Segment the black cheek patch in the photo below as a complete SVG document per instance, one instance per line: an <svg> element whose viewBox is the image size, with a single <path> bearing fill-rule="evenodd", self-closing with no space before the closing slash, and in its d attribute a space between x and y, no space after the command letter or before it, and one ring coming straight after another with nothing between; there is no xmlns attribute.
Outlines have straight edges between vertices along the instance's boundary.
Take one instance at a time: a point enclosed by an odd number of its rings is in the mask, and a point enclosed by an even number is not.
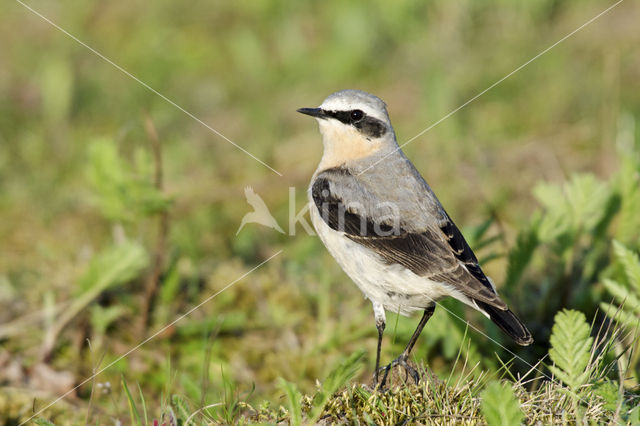
<svg viewBox="0 0 640 426"><path fill-rule="evenodd" d="M387 131L385 124L381 121L377 119L372 117L367 116L359 122L353 124L361 133L368 137L378 138L384 135Z"/></svg>

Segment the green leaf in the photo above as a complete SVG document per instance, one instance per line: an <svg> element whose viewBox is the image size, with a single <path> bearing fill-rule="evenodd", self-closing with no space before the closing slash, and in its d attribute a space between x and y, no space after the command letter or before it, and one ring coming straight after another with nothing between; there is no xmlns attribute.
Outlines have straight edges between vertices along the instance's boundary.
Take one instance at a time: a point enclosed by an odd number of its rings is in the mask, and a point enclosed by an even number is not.
<svg viewBox="0 0 640 426"><path fill-rule="evenodd" d="M520 405L519 399L515 396L511 386L495 381L488 384L484 391L480 394L481 400L481 410L486 421L489 426L509 426L521 424L524 417Z"/></svg>
<svg viewBox="0 0 640 426"><path fill-rule="evenodd" d="M279 387L286 393L289 404L289 413L290 415L289 424L294 426L298 426L302 424L302 414L301 403L302 395L298 390L296 385L281 378L280 377L279 383Z"/></svg>
<svg viewBox="0 0 640 426"><path fill-rule="evenodd" d="M621 309L627 312L635 312L636 315L640 315L640 299L630 291L628 287L611 280L607 279L603 280L603 284L610 294L614 296L621 307Z"/></svg>
<svg viewBox="0 0 640 426"><path fill-rule="evenodd" d="M628 282L635 290L640 295L640 261L637 254L626 247L615 239L613 242L614 253L617 261L623 266Z"/></svg>
<svg viewBox="0 0 640 426"><path fill-rule="evenodd" d="M326 404L330 397L357 374L362 366L362 360L366 351L362 350L352 354L349 358L334 368L322 385L321 389L317 392L313 399L313 406L309 418L309 423L314 424L319 419Z"/></svg>
<svg viewBox="0 0 640 426"><path fill-rule="evenodd" d="M538 232L538 236L542 242L549 242L555 240L561 235L569 231L571 226L571 216L569 207L564 194L560 186L546 183L539 183L534 188L533 193L536 198L543 206L545 213L540 222Z"/></svg>
<svg viewBox="0 0 640 426"><path fill-rule="evenodd" d="M124 376L122 376L122 384L126 395L130 413L131 424L140 425L142 424L140 416L137 407L129 390Z"/></svg>
<svg viewBox="0 0 640 426"><path fill-rule="evenodd" d="M587 230L593 229L600 221L603 215L606 210L606 206L610 196L610 191L607 185L591 174L578 174L573 176L570 182L565 186L567 199L573 213L573 225L583 227Z"/></svg>
<svg viewBox="0 0 640 426"><path fill-rule="evenodd" d="M625 420L631 425L636 425L640 424L640 405L639 405L629 411L627 416Z"/></svg>
<svg viewBox="0 0 640 426"><path fill-rule="evenodd" d="M99 335L104 334L109 326L117 319L124 314L128 310L123 306L119 305L107 306L105 307L95 304L90 309L90 322L94 331Z"/></svg>
<svg viewBox="0 0 640 426"><path fill-rule="evenodd" d="M584 384L588 383L590 373L587 369L593 340L590 336L590 328L583 313L573 310L564 310L556 314L550 340L551 346L549 353L551 359L555 365L550 367L551 371L573 391L577 392Z"/></svg>
<svg viewBox="0 0 640 426"><path fill-rule="evenodd" d="M621 202L620 211L616 232L616 238L626 243L637 242L640 231L640 197L640 164L637 151L621 157L621 167L620 171L617 175L616 188L619 194Z"/></svg>
<svg viewBox="0 0 640 426"><path fill-rule="evenodd" d="M141 388L140 383L137 383L139 394L139 398L140 396L142 406L142 410L144 417L144 425L148 425L149 424L148 420L148 416L145 398Z"/></svg>
<svg viewBox="0 0 640 426"><path fill-rule="evenodd" d="M494 242L496 237L492 237L484 238L487 232L494 221L493 218L489 218L484 222L476 226L471 226L465 227L461 230L468 244L472 247L477 251L486 246Z"/></svg>
<svg viewBox="0 0 640 426"><path fill-rule="evenodd" d="M606 380L599 383L594 386L594 394L600 397L604 402L604 408L612 412L616 411L618 405L619 393L619 385L617 382L606 379Z"/></svg>
<svg viewBox="0 0 640 426"><path fill-rule="evenodd" d="M155 187L151 174L151 157L141 149L136 152L136 168L129 164L120 157L115 144L110 139L100 138L91 142L89 146L88 177L95 191L97 204L104 216L113 221L132 221L140 217L154 214L166 210L170 204L170 199Z"/></svg>
<svg viewBox="0 0 640 426"><path fill-rule="evenodd" d="M539 246L538 233L538 226L535 222L530 228L520 232L517 238L514 248L509 252L506 285L508 288L512 288L520 279L524 270L531 260L535 249Z"/></svg>
<svg viewBox="0 0 640 426"><path fill-rule="evenodd" d="M619 323L627 327L631 330L636 330L639 326L639 321L637 316L625 311L621 307L606 303L601 303L600 305L601 309L605 312L607 316Z"/></svg>
<svg viewBox="0 0 640 426"><path fill-rule="evenodd" d="M106 290L127 282L138 276L147 265L149 260L148 255L144 247L138 242L128 240L105 249L93 258L86 273L79 280L76 288L78 293L85 293L90 292L94 299L100 293Z"/></svg>
<svg viewBox="0 0 640 426"><path fill-rule="evenodd" d="M76 289L77 293L71 303L59 316L53 326L48 329L43 347L43 351L47 353L52 350L56 343L57 337L67 324L106 290L125 283L140 275L141 271L148 265L148 254L141 244L131 241L126 242L106 248L92 260L87 271L79 280Z"/></svg>
<svg viewBox="0 0 640 426"><path fill-rule="evenodd" d="M185 419L189 418L191 415L193 410L190 410L185 401L183 397L179 395L173 394L171 398L171 403L178 413L179 417Z"/></svg>
<svg viewBox="0 0 640 426"><path fill-rule="evenodd" d="M624 271L627 283L625 284L609 279L603 279L602 283L605 288L615 299L617 306L614 306L608 303L601 303L600 305L603 310L610 318L636 333L640 323L640 261L637 254L627 248L622 243L613 240L613 249L616 263L620 265Z"/></svg>
<svg viewBox="0 0 640 426"><path fill-rule="evenodd" d="M571 180L561 187L553 184L541 183L534 188L534 195L543 206L546 212L540 224L539 237L544 242L551 242L558 239L563 234L573 235L580 230L585 231L590 231L599 223L607 210L606 206L611 196L608 186L590 174L579 174L573 176Z"/></svg>

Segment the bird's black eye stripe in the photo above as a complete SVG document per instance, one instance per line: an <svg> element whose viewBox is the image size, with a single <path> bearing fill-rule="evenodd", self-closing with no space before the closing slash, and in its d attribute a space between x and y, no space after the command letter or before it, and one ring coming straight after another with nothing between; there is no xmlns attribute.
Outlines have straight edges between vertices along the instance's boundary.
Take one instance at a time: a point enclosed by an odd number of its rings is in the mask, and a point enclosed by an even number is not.
<svg viewBox="0 0 640 426"><path fill-rule="evenodd" d="M327 116L335 119L345 124L353 126L356 128L367 137L372 137L377 138L385 134L387 131L385 124L379 119L366 115L362 110L356 109L355 110L341 111L335 111L325 110L324 112Z"/></svg>
<svg viewBox="0 0 640 426"><path fill-rule="evenodd" d="M328 116L336 119L345 124L352 124L361 120L365 117L364 111L359 110L353 110L349 111L324 111Z"/></svg>

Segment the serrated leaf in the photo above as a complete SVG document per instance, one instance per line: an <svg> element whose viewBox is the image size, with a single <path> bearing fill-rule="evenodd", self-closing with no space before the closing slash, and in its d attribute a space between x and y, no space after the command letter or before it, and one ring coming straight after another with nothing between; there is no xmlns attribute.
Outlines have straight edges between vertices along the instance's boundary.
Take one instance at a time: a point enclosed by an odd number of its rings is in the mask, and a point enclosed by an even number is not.
<svg viewBox="0 0 640 426"><path fill-rule="evenodd" d="M621 324L622 324L632 330L639 329L639 320L637 316L623 310L619 307L608 303L600 303L600 306L606 314L608 316L612 319Z"/></svg>
<svg viewBox="0 0 640 426"><path fill-rule="evenodd" d="M606 279L602 281L604 286L609 292L609 293L615 297L623 310L629 312L635 312L636 315L640 315L640 299L631 292L629 288L612 280Z"/></svg>
<svg viewBox="0 0 640 426"><path fill-rule="evenodd" d="M546 242L556 241L559 237L565 234L575 234L578 230L589 231L599 223L607 210L606 206L611 196L608 186L590 174L573 175L571 180L561 187L553 184L541 183L534 188L534 195L543 206L546 212L541 221L538 234L541 241Z"/></svg>
<svg viewBox="0 0 640 426"><path fill-rule="evenodd" d="M91 142L88 151L89 156L87 174L96 195L97 204L103 214L109 219L115 221L132 221L141 216L149 215L166 210L172 201L156 188L150 174L151 157L141 150L137 151L135 167L128 163L119 155L116 145L111 140L104 138L99 138Z"/></svg>
<svg viewBox="0 0 640 426"><path fill-rule="evenodd" d="M171 400L173 405L177 411L179 416L185 419L190 417L192 414L192 410L189 409L183 397L179 395L173 394Z"/></svg>
<svg viewBox="0 0 640 426"><path fill-rule="evenodd" d="M567 200L573 212L573 218L574 226L581 226L589 230L593 228L601 219L606 209L606 205L610 196L610 192L606 184L598 179L592 174L578 174L573 176L571 180L566 186L566 192Z"/></svg>
<svg viewBox="0 0 640 426"><path fill-rule="evenodd" d="M144 247L138 242L128 240L119 244L108 247L101 252L96 256L92 260L87 271L79 280L75 290L79 293L82 293L93 288L95 292L101 292L107 289L129 281L137 276L141 270L145 268L148 263L148 255Z"/></svg>
<svg viewBox="0 0 640 426"><path fill-rule="evenodd" d="M538 231L538 236L541 241L548 242L555 240L561 235L569 231L571 227L571 216L568 203L562 189L557 185L545 183L538 183L532 192L536 198L544 207L545 213L539 224Z"/></svg>
<svg viewBox="0 0 640 426"><path fill-rule="evenodd" d="M627 248L621 243L614 240L613 245L614 255L617 263L622 266L628 282L625 284L609 279L602 280L603 286L614 298L619 307L606 303L599 304L606 314L615 321L629 329L637 331L640 323L640 261L637 254Z"/></svg>
<svg viewBox="0 0 640 426"><path fill-rule="evenodd" d="M564 194L560 186L552 183L540 182L533 188L533 194L537 200L541 203L548 212L558 212L557 210L564 204L565 198Z"/></svg>
<svg viewBox="0 0 640 426"><path fill-rule="evenodd" d="M599 396L604 402L603 407L613 413L617 408L619 395L619 384L615 382L608 379L595 385L594 390L595 395Z"/></svg>
<svg viewBox="0 0 640 426"><path fill-rule="evenodd" d="M621 203L619 217L616 232L616 238L627 243L637 239L640 232L640 199L640 168L636 152L629 156L623 156L620 170L616 184L616 187L620 197Z"/></svg>
<svg viewBox="0 0 640 426"><path fill-rule="evenodd" d="M618 241L614 240L613 245L614 252L616 259L623 267L629 284L633 288L640 294L640 260L635 252L631 251Z"/></svg>
<svg viewBox="0 0 640 426"><path fill-rule="evenodd" d="M590 328L583 313L573 310L563 310L556 315L550 342L552 346L548 353L555 366L550 367L554 374L564 382L574 392L588 382L590 373L587 369L593 340L590 336Z"/></svg>
<svg viewBox="0 0 640 426"><path fill-rule="evenodd" d="M509 426L521 424L524 417L520 406L520 402L509 385L496 382L491 382L480 395L482 399L481 405L481 409L486 421L489 426Z"/></svg>

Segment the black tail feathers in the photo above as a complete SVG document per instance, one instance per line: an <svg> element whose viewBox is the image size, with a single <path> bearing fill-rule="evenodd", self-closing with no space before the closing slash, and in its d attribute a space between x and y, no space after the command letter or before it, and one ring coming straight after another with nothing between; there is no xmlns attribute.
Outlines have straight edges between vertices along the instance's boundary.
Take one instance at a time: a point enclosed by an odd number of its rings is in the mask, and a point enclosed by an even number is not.
<svg viewBox="0 0 640 426"><path fill-rule="evenodd" d="M519 320L511 310L502 310L482 302L476 301L477 304L480 309L488 314L491 320L508 335L514 339L517 344L524 346L530 345L533 341L531 334L524 324Z"/></svg>

